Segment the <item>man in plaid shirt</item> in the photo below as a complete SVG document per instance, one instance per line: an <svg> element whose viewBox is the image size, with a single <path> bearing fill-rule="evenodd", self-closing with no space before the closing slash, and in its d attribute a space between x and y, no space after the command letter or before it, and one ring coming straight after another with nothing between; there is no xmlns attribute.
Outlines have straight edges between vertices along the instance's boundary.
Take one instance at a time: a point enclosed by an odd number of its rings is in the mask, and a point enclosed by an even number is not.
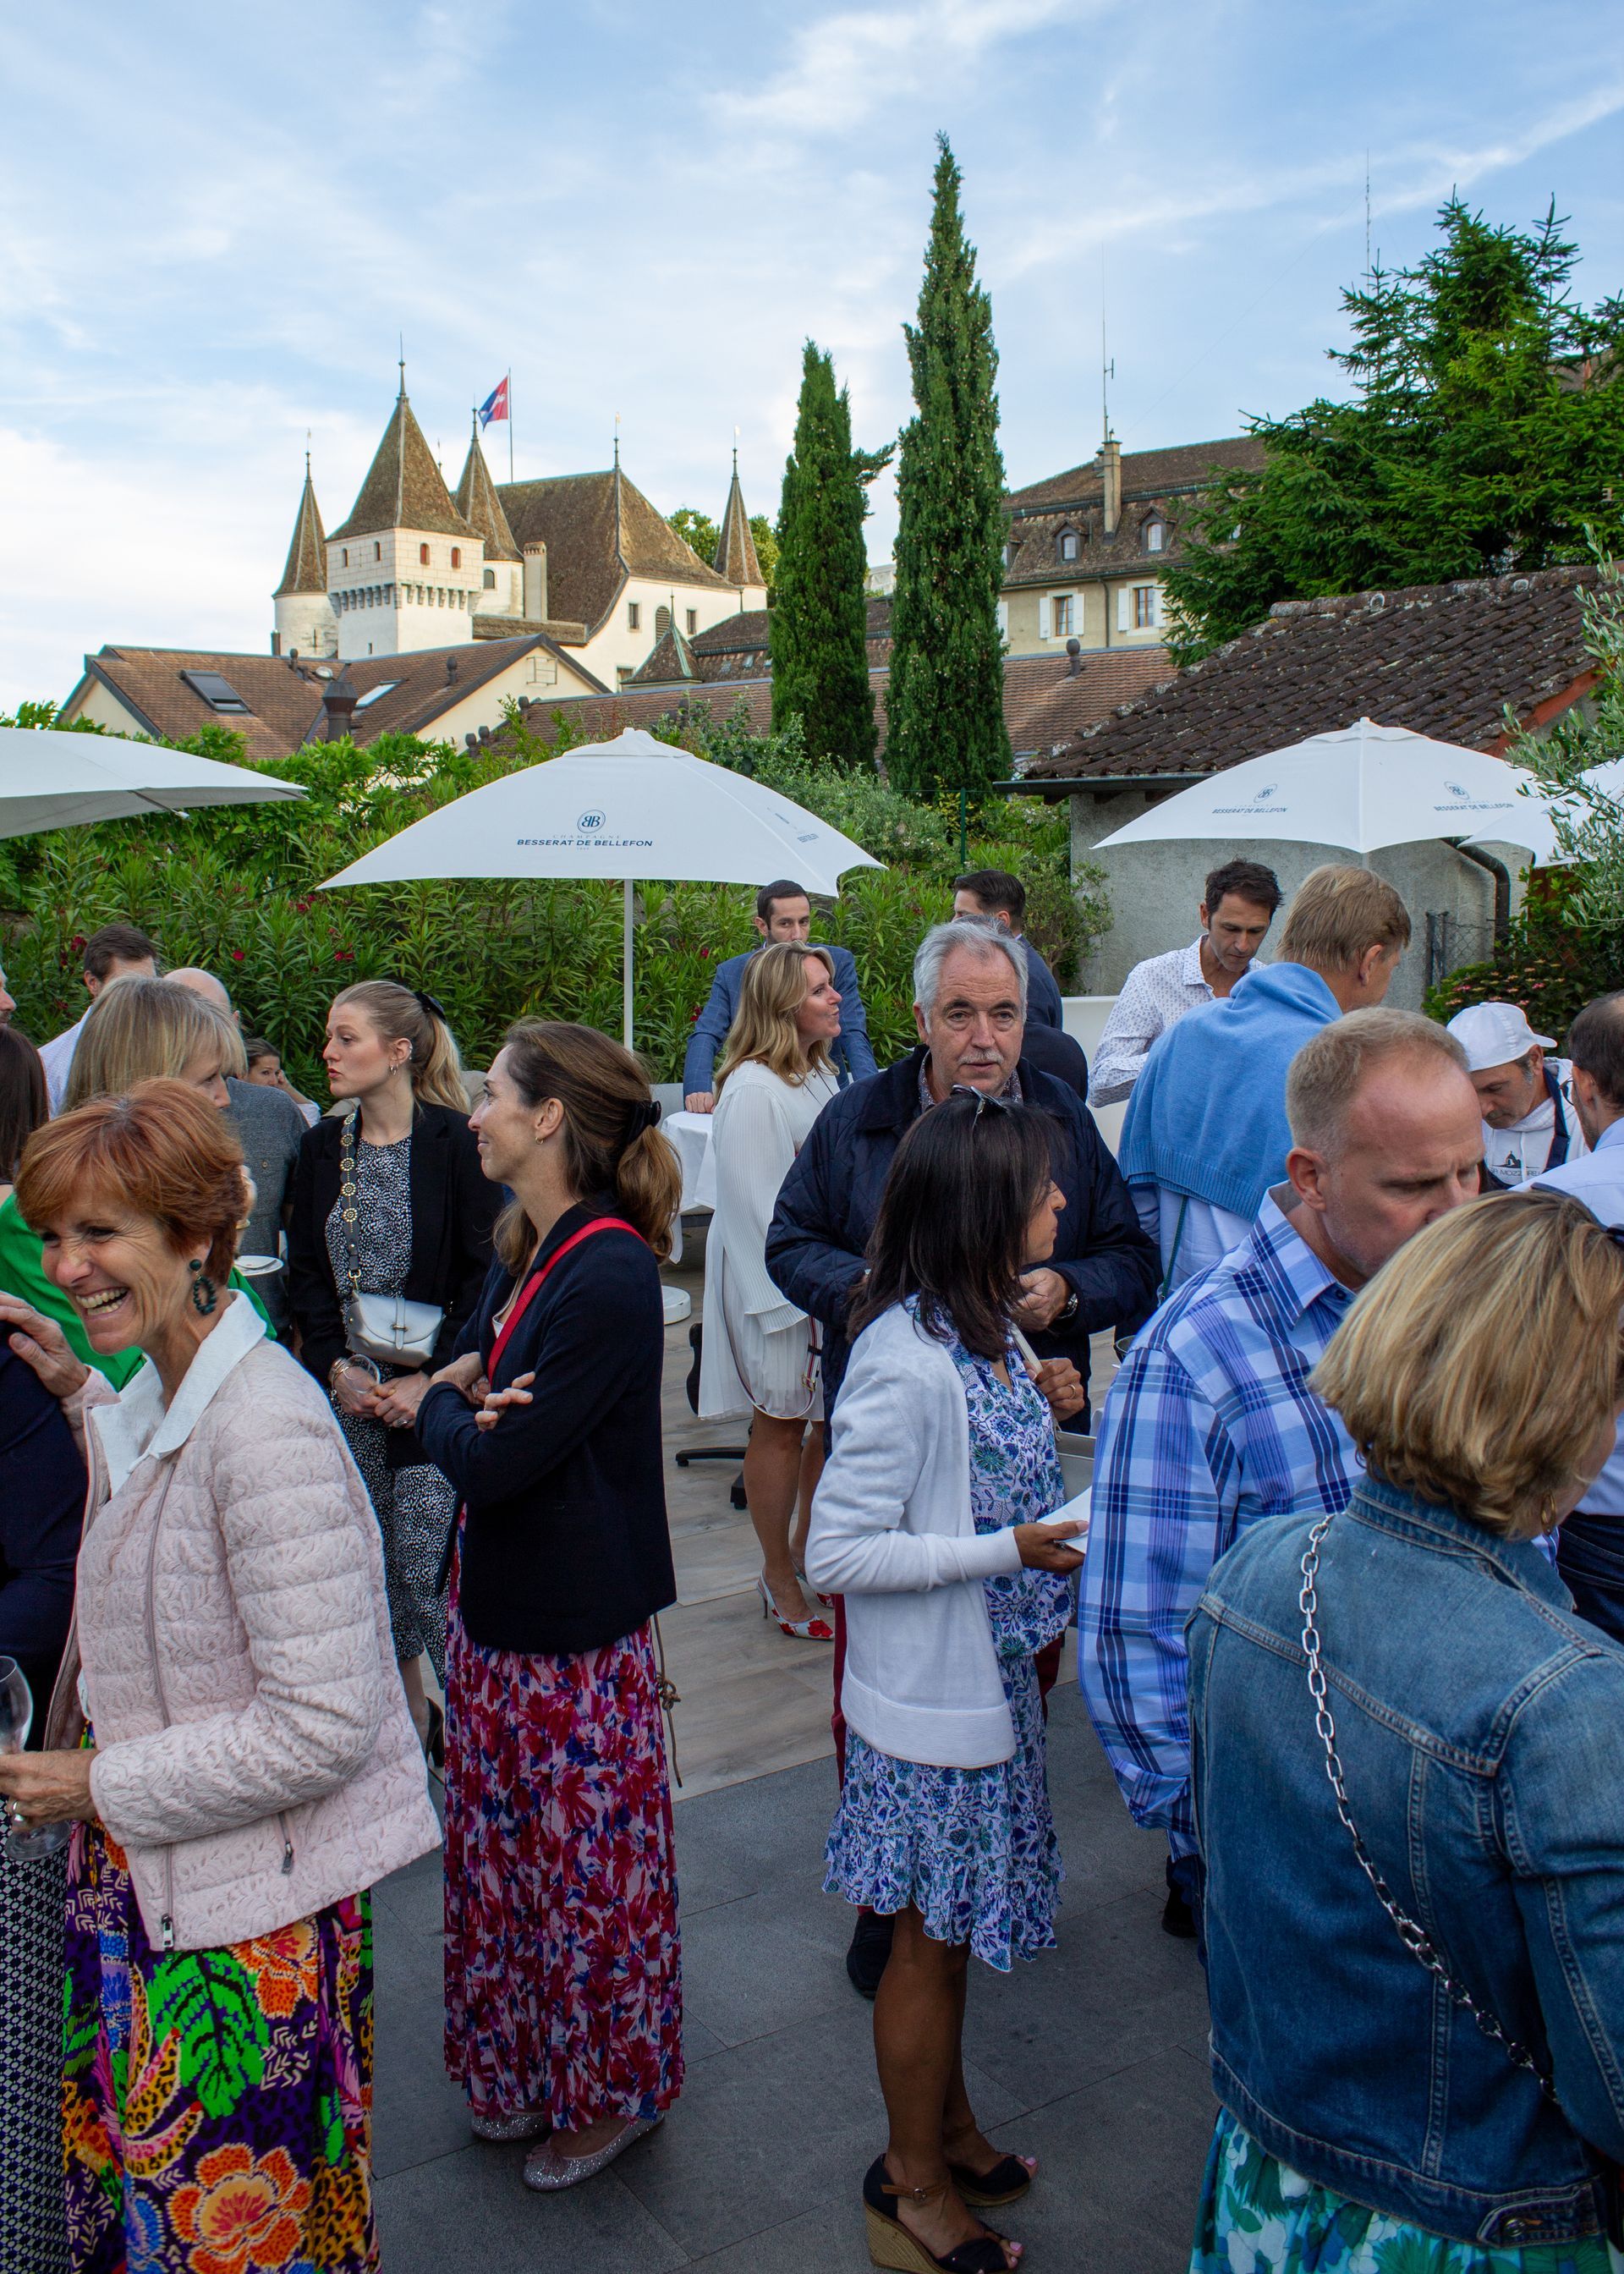
<svg viewBox="0 0 1624 2274"><path fill-rule="evenodd" d="M1289 1180L1267 1193L1250 1236L1218 1264L1186 1283L1139 1335L1108 1393L1098 1432L1088 1548L1079 1606L1080 1685L1114 1773L1136 1822L1168 1830L1168 1931L1192 1935L1199 1913L1199 1862L1191 1804L1184 1626L1216 1562L1250 1524L1291 1510L1343 1510L1350 1498L1357 1457L1340 1420L1310 1387L1309 1375L1359 1289L1414 1232L1478 1193L1482 1140L1477 1102L1458 1043L1440 1027L1413 1013L1372 1008L1328 1024L1296 1055L1288 1074Z"/></svg>

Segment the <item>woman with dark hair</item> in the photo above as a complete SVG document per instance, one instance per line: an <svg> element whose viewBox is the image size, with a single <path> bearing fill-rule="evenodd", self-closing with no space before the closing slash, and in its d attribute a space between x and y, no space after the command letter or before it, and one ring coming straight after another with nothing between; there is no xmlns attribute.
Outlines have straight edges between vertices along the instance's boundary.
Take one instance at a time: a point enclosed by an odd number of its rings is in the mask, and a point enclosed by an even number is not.
<svg viewBox="0 0 1624 2274"><path fill-rule="evenodd" d="M675 1597L664 1490L659 1403L665 1336L659 1273L680 1190L680 1172L640 1065L617 1043L585 1027L527 1020L510 1030L472 1119L485 1177L514 1195L496 1230L497 1257L460 1356L435 1377L417 1416L420 1436L464 1502L449 1614L446 1797L446 2065L468 2092L477 2136L498 2141L549 2135L530 2152L525 2184L550 2191L588 2179L663 2118L682 2080L680 1969L670 1802L650 1620Z"/></svg>
<svg viewBox="0 0 1624 2274"><path fill-rule="evenodd" d="M828 1845L826 1888L895 1920L893 1947L875 2003L876 2050L891 2139L862 2183L871 2254L879 2265L987 2274L1013 2264L1019 2250L985 2228L970 2208L1009 2202L1027 2190L1035 2165L995 2150L979 2129L966 2090L960 2047L969 1954L1000 1969L1054 1944L1053 1916L1060 1869L1046 1788L1043 1725L1034 1653L1063 1632L1071 1611L1078 1525L1042 1523L1064 1501L1049 1405L1014 1354L1010 1320L1023 1274L1050 1255L1063 1197L1054 1179L1046 1118L1029 1108L957 1093L914 1123L900 1143L887 1180L851 1326L856 1340L832 1421L832 1449L814 1505L806 1568L813 1585L844 1595L848 1646L840 1695L848 1732L844 1782Z"/></svg>
<svg viewBox="0 0 1624 2274"><path fill-rule="evenodd" d="M289 1297L304 1365L323 1384L380 1519L397 1655L414 1721L432 1758L444 1758L440 1710L425 1697L419 1662L424 1651L444 1683L445 1608L440 1569L456 1504L453 1490L426 1452L413 1424L432 1372L450 1359L491 1262L491 1235L500 1197L481 1174L455 1043L434 999L391 981L366 981L343 990L333 1002L323 1056L334 1099L350 1102L346 1113L325 1117L305 1133L294 1174L289 1236Z"/></svg>

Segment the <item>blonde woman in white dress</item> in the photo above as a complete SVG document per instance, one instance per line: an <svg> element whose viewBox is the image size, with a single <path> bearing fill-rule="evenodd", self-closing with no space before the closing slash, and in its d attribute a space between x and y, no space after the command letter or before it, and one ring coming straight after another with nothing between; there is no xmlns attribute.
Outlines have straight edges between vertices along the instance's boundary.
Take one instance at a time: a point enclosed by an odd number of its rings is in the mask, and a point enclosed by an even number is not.
<svg viewBox="0 0 1624 2274"><path fill-rule="evenodd" d="M746 967L736 1015L719 1061L712 1135L718 1199L707 1239L700 1412L704 1418L751 1415L743 1481L764 1565L758 1586L764 1611L792 1638L832 1642L833 1630L806 1601L799 1574L811 1500L823 1453L816 1323L785 1299L765 1271L765 1239L781 1184L813 1124L838 1086L829 1048L840 1031L840 999L826 952L803 944L774 944L760 951Z"/></svg>

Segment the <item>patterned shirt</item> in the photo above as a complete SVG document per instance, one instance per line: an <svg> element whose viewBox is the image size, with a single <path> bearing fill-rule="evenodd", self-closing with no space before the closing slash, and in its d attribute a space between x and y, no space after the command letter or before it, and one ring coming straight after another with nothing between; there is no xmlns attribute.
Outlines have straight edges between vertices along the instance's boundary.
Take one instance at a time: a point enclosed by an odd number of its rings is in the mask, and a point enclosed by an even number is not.
<svg viewBox="0 0 1624 2274"><path fill-rule="evenodd" d="M1340 1419L1308 1386L1308 1376L1354 1299L1297 1235L1271 1193L1247 1241L1222 1262L1178 1291L1139 1335L1109 1389L1098 1431L1088 1554L1080 1576L1079 1683L1129 1809L1139 1824L1167 1826L1174 1854L1192 1852L1184 1625L1216 1561L1252 1523L1290 1510L1344 1510L1357 1478L1358 1458Z"/></svg>
<svg viewBox="0 0 1624 2274"><path fill-rule="evenodd" d="M1131 970L1102 1030L1091 1072L1087 1103L1095 1108L1129 1097L1154 1042L1189 1011L1214 999L1214 991L1202 972L1199 939L1190 945L1140 962Z"/></svg>

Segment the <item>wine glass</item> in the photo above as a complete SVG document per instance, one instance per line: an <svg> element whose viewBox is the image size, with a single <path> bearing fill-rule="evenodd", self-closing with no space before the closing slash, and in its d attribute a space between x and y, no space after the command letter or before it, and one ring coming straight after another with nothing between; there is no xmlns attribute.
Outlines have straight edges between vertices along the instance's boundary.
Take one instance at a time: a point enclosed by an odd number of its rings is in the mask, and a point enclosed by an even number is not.
<svg viewBox="0 0 1624 2274"><path fill-rule="evenodd" d="M0 1654L0 1752L21 1752L26 1745L34 1713L34 1699L26 1677L14 1659ZM18 1827L7 1807L7 1853L17 1861L34 1860L51 1855L64 1846L71 1835L71 1823L57 1822Z"/></svg>

